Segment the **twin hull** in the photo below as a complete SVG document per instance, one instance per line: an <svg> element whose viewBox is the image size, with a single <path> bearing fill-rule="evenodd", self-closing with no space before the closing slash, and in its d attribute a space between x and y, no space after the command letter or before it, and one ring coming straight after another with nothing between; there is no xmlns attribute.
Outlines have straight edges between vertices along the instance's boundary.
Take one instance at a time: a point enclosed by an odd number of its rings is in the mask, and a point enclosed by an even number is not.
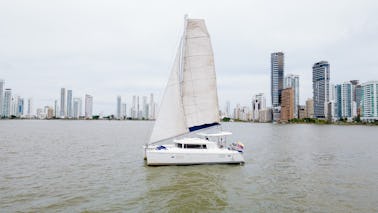
<svg viewBox="0 0 378 213"><path fill-rule="evenodd" d="M225 149L213 150L208 150L204 149L196 150L170 149L166 150L146 149L147 165L155 166L162 165L183 165L206 164L240 164L244 163L244 159L242 153L232 150Z"/></svg>

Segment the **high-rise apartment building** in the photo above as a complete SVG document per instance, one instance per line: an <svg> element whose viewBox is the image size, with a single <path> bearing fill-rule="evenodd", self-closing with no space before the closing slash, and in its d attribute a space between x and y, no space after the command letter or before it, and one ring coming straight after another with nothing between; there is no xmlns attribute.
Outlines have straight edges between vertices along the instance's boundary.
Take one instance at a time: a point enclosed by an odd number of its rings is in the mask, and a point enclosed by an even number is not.
<svg viewBox="0 0 378 213"><path fill-rule="evenodd" d="M143 107L142 117L143 119L147 119L148 121L149 115L149 108L147 102L147 96L143 96L142 101L142 109Z"/></svg>
<svg viewBox="0 0 378 213"><path fill-rule="evenodd" d="M294 99L295 101L294 92L294 88L290 87L289 88L283 89L282 92L281 111L280 116L280 121L286 122L294 118Z"/></svg>
<svg viewBox="0 0 378 213"><path fill-rule="evenodd" d="M272 53L271 56L271 89L272 107L276 107L280 106L281 100L281 92L283 88L284 72L284 53L280 52L276 52L278 53Z"/></svg>
<svg viewBox="0 0 378 213"><path fill-rule="evenodd" d="M3 97L4 91L4 80L0 79L0 118L2 117L3 113L3 103L4 95Z"/></svg>
<svg viewBox="0 0 378 213"><path fill-rule="evenodd" d="M121 119L122 115L121 117L121 107L122 103L121 96L117 96L117 102L116 115L116 119Z"/></svg>
<svg viewBox="0 0 378 213"><path fill-rule="evenodd" d="M90 118L88 119L92 118L93 114L93 97L90 95L86 94L85 97L85 118Z"/></svg>
<svg viewBox="0 0 378 213"><path fill-rule="evenodd" d="M361 118L365 120L368 120L373 119L378 120L378 81L370 81L362 84L362 90L361 111Z"/></svg>
<svg viewBox="0 0 378 213"><path fill-rule="evenodd" d="M299 76L297 75L289 74L285 76L284 81L284 88L293 88L294 92L294 118L298 118L299 116L298 117L299 97Z"/></svg>
<svg viewBox="0 0 378 213"><path fill-rule="evenodd" d="M12 95L12 90L8 88L9 89L5 89L4 93L3 106L3 112L2 116L6 118L9 118L11 115L11 111Z"/></svg>
<svg viewBox="0 0 378 213"><path fill-rule="evenodd" d="M66 95L65 88L61 88L60 109L60 117L64 118L66 115Z"/></svg>
<svg viewBox="0 0 378 213"><path fill-rule="evenodd" d="M136 103L136 108L137 116L136 114L137 118L137 119L141 119L142 117L142 110L140 108L140 103L139 96L137 96Z"/></svg>
<svg viewBox="0 0 378 213"><path fill-rule="evenodd" d="M344 82L344 83L336 85L335 88L336 93L335 100L335 109L336 113L335 114L337 118L352 118L355 113L352 111L354 110L353 103L354 103L353 98L354 95L353 90L353 85L349 82Z"/></svg>
<svg viewBox="0 0 378 213"><path fill-rule="evenodd" d="M150 95L149 111L149 119L153 120L154 118L155 120L155 107L154 96L152 92Z"/></svg>
<svg viewBox="0 0 378 213"><path fill-rule="evenodd" d="M73 118L77 118L76 119L80 118L81 115L82 117L82 99L80 98L74 98L73 101Z"/></svg>
<svg viewBox="0 0 378 213"><path fill-rule="evenodd" d="M28 107L27 114L30 119L34 114L33 111L33 100L34 99L30 98L28 100Z"/></svg>
<svg viewBox="0 0 378 213"><path fill-rule="evenodd" d="M315 63L312 68L313 69L312 73L313 86L313 90L314 112L314 117L317 118L326 118L327 114L327 107L328 103L330 100L329 96L330 92L330 66L328 62L326 61L322 61Z"/></svg>
<svg viewBox="0 0 378 213"><path fill-rule="evenodd" d="M54 103L54 117L57 118L59 117L59 111L58 100L55 100Z"/></svg>
<svg viewBox="0 0 378 213"><path fill-rule="evenodd" d="M229 118L231 117L231 110L230 101L227 101L226 103L225 116Z"/></svg>
<svg viewBox="0 0 378 213"><path fill-rule="evenodd" d="M284 85L283 86L284 74L284 53L280 52L275 52L277 53L271 53L271 97L272 105L273 117L273 121L275 121L279 120L280 116L281 97L281 93Z"/></svg>
<svg viewBox="0 0 378 213"><path fill-rule="evenodd" d="M67 90L67 116L68 118L72 118L73 116L73 101L72 103L73 98L72 94L72 90Z"/></svg>
<svg viewBox="0 0 378 213"><path fill-rule="evenodd" d="M362 98L362 87L359 83L359 85L356 85L355 90L355 99L357 111L357 115L361 115L361 106L362 102L361 104Z"/></svg>
<svg viewBox="0 0 378 213"><path fill-rule="evenodd" d="M126 119L127 117L127 107L126 103L122 103L121 110L121 117L122 119Z"/></svg>
<svg viewBox="0 0 378 213"><path fill-rule="evenodd" d="M85 97L85 117L87 118L91 118L93 114L93 97L90 95L86 94Z"/></svg>
<svg viewBox="0 0 378 213"><path fill-rule="evenodd" d="M130 112L132 119L136 119L137 117L138 111L137 113L136 105L137 105L136 103L137 99L135 95L132 97L132 106L130 110Z"/></svg>
<svg viewBox="0 0 378 213"><path fill-rule="evenodd" d="M266 99L264 93L259 93L255 95L254 96L252 99L252 120L257 121L259 121L259 111L266 108Z"/></svg>
<svg viewBox="0 0 378 213"><path fill-rule="evenodd" d="M18 117L22 117L24 114L24 99L20 97L17 97L17 109L16 116Z"/></svg>

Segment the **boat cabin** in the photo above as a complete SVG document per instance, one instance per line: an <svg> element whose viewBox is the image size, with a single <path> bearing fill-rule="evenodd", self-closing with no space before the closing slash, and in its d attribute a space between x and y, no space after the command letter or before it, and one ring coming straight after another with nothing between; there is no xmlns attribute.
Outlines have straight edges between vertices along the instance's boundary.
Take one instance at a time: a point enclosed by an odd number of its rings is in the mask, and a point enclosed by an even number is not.
<svg viewBox="0 0 378 213"><path fill-rule="evenodd" d="M188 138L176 140L174 140L175 144L174 146L177 148L186 149L208 149L225 148L227 144L226 142L226 138L227 136L233 134L229 132L220 132L218 133L198 133L198 135L202 137L198 138Z"/></svg>

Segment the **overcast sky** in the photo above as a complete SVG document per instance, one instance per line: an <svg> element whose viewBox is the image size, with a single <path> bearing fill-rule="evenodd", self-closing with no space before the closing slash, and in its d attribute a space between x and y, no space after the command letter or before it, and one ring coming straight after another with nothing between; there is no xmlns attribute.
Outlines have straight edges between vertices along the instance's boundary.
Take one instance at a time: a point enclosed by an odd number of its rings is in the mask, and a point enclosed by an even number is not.
<svg viewBox="0 0 378 213"><path fill-rule="evenodd" d="M34 108L53 105L55 99L59 99L61 86L73 90L74 97L82 97L86 94L94 95L94 113L102 112L106 114L116 113L116 97L120 94L130 107L131 95L148 95L153 92L159 100L165 87L183 28L184 14L188 13L190 18L204 18L213 43L220 104L223 109L227 100L234 104L250 105L251 97L256 93L262 92L266 94L268 104L270 105L270 53L280 51L285 52L285 74L291 73L300 75L300 102L304 103L307 98L312 97L312 65L321 60L328 60L331 66L331 82L336 83L357 79L363 82L370 80L378 80L378 1L371 0L349 1L345 0L327 1L323 0L309 1L304 0L230 1L208 1L200 0L182 1L174 0L170 1L80 0L55 1L51 0L2 0L0 4L0 79L5 79L5 86L26 99L30 97L34 98Z"/></svg>

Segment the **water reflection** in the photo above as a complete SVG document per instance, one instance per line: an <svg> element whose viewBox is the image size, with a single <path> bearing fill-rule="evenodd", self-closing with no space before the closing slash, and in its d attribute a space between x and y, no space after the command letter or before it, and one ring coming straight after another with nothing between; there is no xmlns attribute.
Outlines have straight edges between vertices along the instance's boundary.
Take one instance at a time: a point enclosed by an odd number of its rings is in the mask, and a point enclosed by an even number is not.
<svg viewBox="0 0 378 213"><path fill-rule="evenodd" d="M146 170L146 181L147 191L145 197L145 211L149 212L156 211L158 206L163 211L174 212L203 211L207 212L212 211L218 212L223 210L228 206L224 172L225 174L225 170L235 168L232 166L223 165L215 166L204 165L202 166L181 166L159 167L148 167Z"/></svg>

